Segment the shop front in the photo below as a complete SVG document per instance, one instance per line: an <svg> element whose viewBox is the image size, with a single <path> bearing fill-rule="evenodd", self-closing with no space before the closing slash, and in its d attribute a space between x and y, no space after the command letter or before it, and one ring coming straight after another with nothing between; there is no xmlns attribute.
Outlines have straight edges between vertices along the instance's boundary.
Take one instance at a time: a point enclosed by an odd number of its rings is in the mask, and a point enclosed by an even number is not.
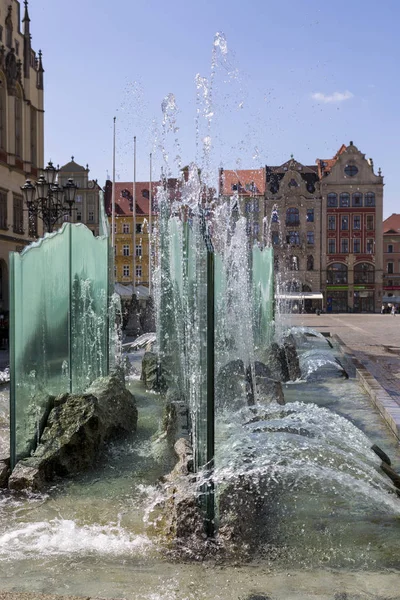
<svg viewBox="0 0 400 600"><path fill-rule="evenodd" d="M375 312L375 294L374 289L366 289L355 285L354 290L353 311L358 313L369 312Z"/></svg>
<svg viewBox="0 0 400 600"><path fill-rule="evenodd" d="M348 304L348 285L344 286L328 286L326 294L326 309L327 313L348 312L349 309Z"/></svg>

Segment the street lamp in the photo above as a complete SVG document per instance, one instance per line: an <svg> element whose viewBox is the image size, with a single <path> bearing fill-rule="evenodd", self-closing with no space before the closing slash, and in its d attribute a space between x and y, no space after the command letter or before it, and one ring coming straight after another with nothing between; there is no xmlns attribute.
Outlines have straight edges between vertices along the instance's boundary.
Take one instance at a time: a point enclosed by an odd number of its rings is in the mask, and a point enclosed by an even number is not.
<svg viewBox="0 0 400 600"><path fill-rule="evenodd" d="M56 180L58 171L50 161L38 179L34 184L29 178L21 189L24 195L24 199L28 209L30 217L39 217L43 222L48 232L52 232L55 224L62 218L67 215L71 216L73 207L75 202L75 196L78 186L74 182L72 178L69 178L65 186L61 186Z"/></svg>

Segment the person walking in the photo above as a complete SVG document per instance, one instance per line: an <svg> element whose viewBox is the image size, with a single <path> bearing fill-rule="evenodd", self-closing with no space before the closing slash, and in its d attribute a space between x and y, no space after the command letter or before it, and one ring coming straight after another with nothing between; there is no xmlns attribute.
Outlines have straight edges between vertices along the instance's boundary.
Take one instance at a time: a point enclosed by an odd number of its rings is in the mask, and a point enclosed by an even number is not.
<svg viewBox="0 0 400 600"><path fill-rule="evenodd" d="M393 305L391 311L391 313L394 317L396 314L396 309L395 305Z"/></svg>
<svg viewBox="0 0 400 600"><path fill-rule="evenodd" d="M384 303L381 307L381 314L384 314L385 312L385 307Z"/></svg>

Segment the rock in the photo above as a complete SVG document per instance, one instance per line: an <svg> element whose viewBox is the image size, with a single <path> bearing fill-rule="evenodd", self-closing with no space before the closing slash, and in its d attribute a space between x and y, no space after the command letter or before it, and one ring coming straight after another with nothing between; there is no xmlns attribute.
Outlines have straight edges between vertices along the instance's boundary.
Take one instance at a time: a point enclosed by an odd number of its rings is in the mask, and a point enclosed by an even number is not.
<svg viewBox="0 0 400 600"><path fill-rule="evenodd" d="M189 434L189 415L187 403L185 401L176 390L167 389L166 399L167 403L165 407L162 428L169 442L173 446L178 439L183 438L188 438Z"/></svg>
<svg viewBox="0 0 400 600"><path fill-rule="evenodd" d="M5 458L7 459L4 459L0 460L0 488L5 488L8 486L8 482L11 471L10 468L10 459Z"/></svg>
<svg viewBox="0 0 400 600"><path fill-rule="evenodd" d="M66 476L91 467L96 461L102 446L105 442L119 433L127 434L136 430L137 420L137 411L133 395L125 387L120 377L114 374L107 377L97 379L84 394L64 394L55 399L54 406L49 416L38 446L32 457L21 460L16 466L9 480L10 489L23 489L28 488L38 490L42 488L45 482L50 481L56 476Z"/></svg>
<svg viewBox="0 0 400 600"><path fill-rule="evenodd" d="M146 303L145 307L143 310L140 317L140 322L143 333L148 333L156 331L155 316L155 309L153 299L150 295Z"/></svg>
<svg viewBox="0 0 400 600"><path fill-rule="evenodd" d="M228 363L220 369L216 378L215 393L215 402L216 408L221 409L227 408L231 410L238 410L247 404L248 400L248 391L249 383L247 374L242 360L238 359Z"/></svg>
<svg viewBox="0 0 400 600"><path fill-rule="evenodd" d="M400 489L400 475L393 470L386 462L382 462L381 464L381 468L384 473L391 479L393 483L396 488Z"/></svg>
<svg viewBox="0 0 400 600"><path fill-rule="evenodd" d="M289 380L294 381L301 378L301 371L294 336L290 333L285 339L283 346L286 358L289 374Z"/></svg>
<svg viewBox="0 0 400 600"><path fill-rule="evenodd" d="M160 377L160 369L159 364L158 357L155 353L151 352L145 352L142 361L141 378L147 390L159 391L166 388L162 377Z"/></svg>
<svg viewBox="0 0 400 600"><path fill-rule="evenodd" d="M133 294L132 297L131 304L128 311L128 316L127 323L125 328L125 332L127 336L138 337L143 333L140 321L140 306L136 294Z"/></svg>
<svg viewBox="0 0 400 600"><path fill-rule="evenodd" d="M387 455L380 447L375 444L370 449L385 463L390 466L391 466L391 461L389 457Z"/></svg>
<svg viewBox="0 0 400 600"><path fill-rule="evenodd" d="M273 402L276 402L281 405L285 405L285 401L281 382L273 380L267 377L256 376L256 395L258 403L263 404L269 404Z"/></svg>
<svg viewBox="0 0 400 600"><path fill-rule="evenodd" d="M285 382L290 379L289 372L286 355L284 348L279 346L275 341L268 350L266 354L266 364L270 372L267 376L274 380Z"/></svg>

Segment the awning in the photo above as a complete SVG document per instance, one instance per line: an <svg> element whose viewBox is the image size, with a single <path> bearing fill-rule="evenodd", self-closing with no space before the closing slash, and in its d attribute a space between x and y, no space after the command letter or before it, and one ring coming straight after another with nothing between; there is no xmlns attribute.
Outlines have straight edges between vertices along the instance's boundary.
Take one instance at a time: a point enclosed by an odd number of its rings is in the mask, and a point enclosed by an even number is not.
<svg viewBox="0 0 400 600"><path fill-rule="evenodd" d="M400 305L400 296L385 296L382 298L382 302L385 303L399 303Z"/></svg>
<svg viewBox="0 0 400 600"><path fill-rule="evenodd" d="M323 298L322 293L314 292L295 292L291 293L289 292L284 294L278 294L274 297L278 300L298 300L302 301L307 300L322 300Z"/></svg>
<svg viewBox="0 0 400 600"><path fill-rule="evenodd" d="M127 298L132 296L133 292L133 288L132 284L124 285L116 282L115 287L115 292L123 298ZM149 292L146 286L139 285L135 287L135 292L138 299L147 299L149 295Z"/></svg>

